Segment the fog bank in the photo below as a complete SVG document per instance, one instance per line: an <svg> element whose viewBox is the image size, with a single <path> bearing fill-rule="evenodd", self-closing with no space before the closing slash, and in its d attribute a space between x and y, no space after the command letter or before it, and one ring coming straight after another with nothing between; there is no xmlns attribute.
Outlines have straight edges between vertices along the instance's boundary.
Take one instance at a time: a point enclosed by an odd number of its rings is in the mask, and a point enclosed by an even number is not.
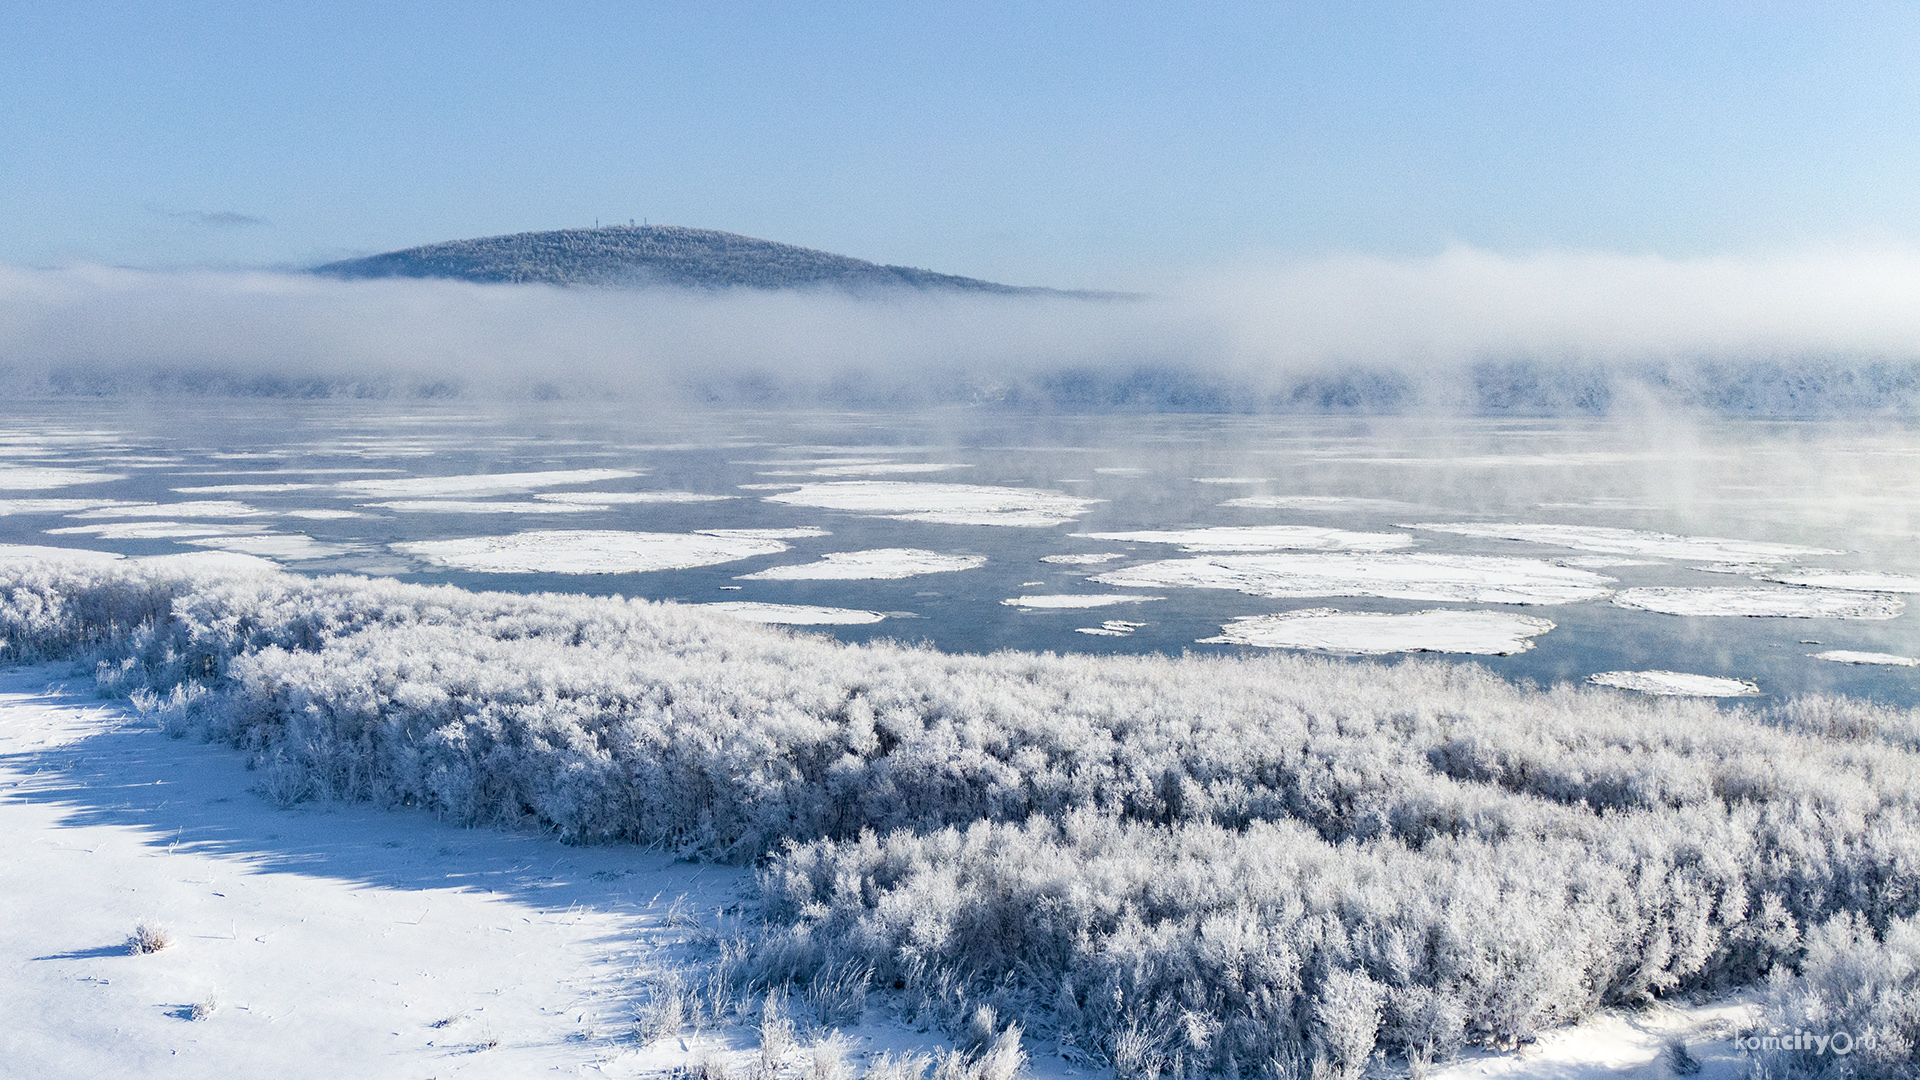
<svg viewBox="0 0 1920 1080"><path fill-rule="evenodd" d="M645 290L625 292L419 280L339 281L297 274L139 271L88 266L49 270L0 268L0 370L14 395L199 393L287 396L615 397L662 404L905 406L971 402L1074 411L1133 410L1600 413L1647 401L1719 412L1788 415L1863 410L1910 413L1920 404L1920 253L1831 250L1764 257L1691 259L1571 253L1506 256L1460 247L1430 258L1341 257L1246 266L1187 278L1139 301L902 293L880 298L831 292Z"/></svg>

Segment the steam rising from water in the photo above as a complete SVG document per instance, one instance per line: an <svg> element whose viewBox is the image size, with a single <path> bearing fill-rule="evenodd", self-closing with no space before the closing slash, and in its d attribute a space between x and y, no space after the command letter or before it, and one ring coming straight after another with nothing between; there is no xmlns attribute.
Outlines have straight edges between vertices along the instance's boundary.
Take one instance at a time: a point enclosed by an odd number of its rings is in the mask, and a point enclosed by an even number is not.
<svg viewBox="0 0 1920 1080"><path fill-rule="evenodd" d="M827 292L613 292L407 280L344 282L293 274L0 269L0 370L16 393L191 392L298 395L626 396L637 401L908 406L961 401L1086 410L1607 412L1639 401L1760 414L1911 408L1920 400L1920 252L1831 251L1766 257L1687 259L1555 252L1515 258L1462 248L1428 258L1339 257L1196 277L1142 301L908 294L886 300Z"/></svg>

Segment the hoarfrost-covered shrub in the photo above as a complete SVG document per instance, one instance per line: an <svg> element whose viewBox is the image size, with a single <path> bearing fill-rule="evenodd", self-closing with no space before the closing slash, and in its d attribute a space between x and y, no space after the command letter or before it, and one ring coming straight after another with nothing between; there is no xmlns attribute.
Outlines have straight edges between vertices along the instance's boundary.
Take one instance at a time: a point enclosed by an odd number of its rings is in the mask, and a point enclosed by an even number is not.
<svg viewBox="0 0 1920 1080"><path fill-rule="evenodd" d="M1920 724L1915 713L1838 698L1808 699L1763 712L1568 688L1521 690L1472 665L1349 663L1275 655L1242 658L952 655L886 644L852 646L669 605L605 598L495 594L354 578L229 572L164 558L105 565L0 566L0 629L10 658L71 658L171 731L195 731L247 751L275 802L341 798L424 808L462 824L534 824L576 842L631 841L760 866L765 925L751 946L730 942L682 1011L711 1024L790 984L824 1025L856 1016L868 984L897 987L912 1015L961 1034L987 1004L1131 1075L1350 1075L1378 1049L1418 1064L1465 1043L1514 1045L1605 1006L1774 981L1781 1018L1856 1012L1899 1034L1912 992L1903 945L1920 904ZM987 1070L987 1055L886 1063L895 1072ZM1876 972L1871 1002L1822 972Z"/></svg>
<svg viewBox="0 0 1920 1080"><path fill-rule="evenodd" d="M1797 979L1784 966L1773 971L1758 1026L1743 1035L1749 1050L1750 1074L1758 1080L1810 1080L1832 1078L1883 1080L1911 1077L1920 1055L1920 919L1898 919L1878 934L1859 913L1843 913L1810 930Z"/></svg>

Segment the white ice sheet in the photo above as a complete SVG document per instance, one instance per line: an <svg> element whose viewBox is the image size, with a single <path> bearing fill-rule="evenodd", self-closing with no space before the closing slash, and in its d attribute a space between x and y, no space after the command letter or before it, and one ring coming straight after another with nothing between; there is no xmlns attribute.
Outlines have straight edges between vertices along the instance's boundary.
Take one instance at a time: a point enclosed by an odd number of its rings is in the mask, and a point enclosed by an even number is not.
<svg viewBox="0 0 1920 1080"><path fill-rule="evenodd" d="M888 548L862 551L828 553L817 562L775 567L755 573L739 576L737 580L890 580L928 574L961 571L980 567L988 561L983 556L949 555L920 549Z"/></svg>
<svg viewBox="0 0 1920 1080"><path fill-rule="evenodd" d="M1520 523L1414 523L1397 526L1484 539L1501 539L1605 553L1648 556L1686 561L1722 561L1772 563L1813 555L1836 555L1844 552L1798 545L1700 536L1688 536L1632 529L1592 526Z"/></svg>
<svg viewBox="0 0 1920 1080"><path fill-rule="evenodd" d="M1622 591L1612 599L1617 606L1683 616L1726 616L1884 620L1898 617L1904 605L1899 598L1884 594L1809 589L1740 587L1736 588L1634 588Z"/></svg>
<svg viewBox="0 0 1920 1080"><path fill-rule="evenodd" d="M1413 546L1415 540L1406 534L1357 532L1317 526L1291 525L1227 526L1174 530L1151 530L1124 532L1075 533L1076 537L1123 543L1177 544L1186 552L1264 551L1269 550L1370 551L1398 550Z"/></svg>
<svg viewBox="0 0 1920 1080"><path fill-rule="evenodd" d="M1322 608L1242 618L1222 628L1222 635L1202 641L1363 655L1376 655L1404 652L1438 652L1489 655L1510 655L1534 648L1532 639L1555 628L1550 620L1508 612L1439 609L1409 613L1361 613Z"/></svg>
<svg viewBox="0 0 1920 1080"><path fill-rule="evenodd" d="M1615 671L1596 673L1589 676L1587 681L1592 684L1660 696L1723 697L1753 696L1761 692L1757 685L1745 680L1660 670L1643 671Z"/></svg>
<svg viewBox="0 0 1920 1080"><path fill-rule="evenodd" d="M1030 527L1054 527L1087 512L1100 500L1075 497L1051 491L1024 488L889 481L850 481L802 484L797 490L767 497L767 501L852 512L928 523Z"/></svg>
<svg viewBox="0 0 1920 1080"><path fill-rule="evenodd" d="M783 552L789 545L775 539L690 533L662 533L597 530L539 530L508 535L447 540L405 542L392 545L395 550L457 569L495 573L612 574L691 568Z"/></svg>
<svg viewBox="0 0 1920 1080"><path fill-rule="evenodd" d="M1160 561L1117 569L1092 577L1094 582L1129 587L1160 588L1178 587L1231 589L1253 595L1280 598L1309 597L1373 597L1464 603L1561 604L1594 599L1607 595L1613 579L1589 571L1526 558L1411 553L1354 554L1313 552L1207 556L1198 558Z"/></svg>

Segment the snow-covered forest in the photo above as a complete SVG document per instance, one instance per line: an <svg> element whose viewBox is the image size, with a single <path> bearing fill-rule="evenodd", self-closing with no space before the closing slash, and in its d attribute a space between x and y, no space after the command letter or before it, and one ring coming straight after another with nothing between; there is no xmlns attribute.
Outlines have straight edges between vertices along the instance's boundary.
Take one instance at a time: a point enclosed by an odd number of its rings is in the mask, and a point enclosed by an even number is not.
<svg viewBox="0 0 1920 1080"><path fill-rule="evenodd" d="M224 741L250 752L263 794L283 802L336 798L425 807L460 823L544 828L576 841L658 844L693 858L757 863L764 895L756 941L717 972L741 995L783 985L819 994L869 986L956 1030L998 1016L1138 1079L1162 1075L1355 1076L1382 1053L1417 1068L1466 1044L1510 1045L1613 1004L1745 986L1765 987L1774 1025L1876 1032L1876 1047L1847 1056L1769 1054L1764 1067L1898 1076L1920 1036L1920 716L1843 698L1803 699L1762 711L1569 688L1520 689L1466 665L1247 658L954 655L888 644L854 646L669 605L613 598L485 593L347 577L309 578L189 557L100 563L27 561L0 564L0 626L9 660L72 658L93 671L104 694L127 695L174 733Z"/></svg>

